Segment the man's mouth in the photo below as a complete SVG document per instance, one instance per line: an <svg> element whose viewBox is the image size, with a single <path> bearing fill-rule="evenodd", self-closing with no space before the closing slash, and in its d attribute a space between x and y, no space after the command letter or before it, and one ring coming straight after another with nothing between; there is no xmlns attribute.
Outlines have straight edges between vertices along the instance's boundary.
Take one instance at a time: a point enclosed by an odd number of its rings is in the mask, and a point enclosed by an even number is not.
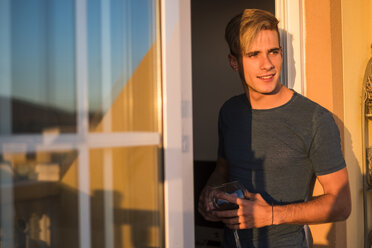
<svg viewBox="0 0 372 248"><path fill-rule="evenodd" d="M272 73L274 74L263 75L261 76L257 76L257 78L265 80L269 80L273 78L274 77L276 73Z"/></svg>

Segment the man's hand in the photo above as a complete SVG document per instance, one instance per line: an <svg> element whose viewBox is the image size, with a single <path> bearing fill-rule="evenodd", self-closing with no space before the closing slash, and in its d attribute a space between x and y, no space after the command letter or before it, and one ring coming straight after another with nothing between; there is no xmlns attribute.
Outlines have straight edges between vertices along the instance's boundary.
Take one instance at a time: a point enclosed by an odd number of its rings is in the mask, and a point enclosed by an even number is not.
<svg viewBox="0 0 372 248"><path fill-rule="evenodd" d="M212 210L214 209L213 204L213 193L212 189L211 185L220 185L228 181L228 168L229 166L226 159L219 157L218 157L215 169L211 175L206 185L202 191L199 198L198 209L199 212L206 220L211 221L220 221L222 220L212 214Z"/></svg>
<svg viewBox="0 0 372 248"><path fill-rule="evenodd" d="M213 202L213 192L212 187L208 186L206 186L202 191L199 198L198 209L199 212L206 220L211 221L218 222L216 221L221 221L221 219L215 216L212 211L214 209Z"/></svg>
<svg viewBox="0 0 372 248"><path fill-rule="evenodd" d="M250 193L246 191L244 194L246 199L242 199L232 194L222 194L218 196L218 198L226 200L239 206L239 209L234 210L218 211L213 211L213 215L221 220L225 223L228 228L233 229L240 229L259 228L265 226L272 225L272 206L265 201L260 194L256 194Z"/></svg>
<svg viewBox="0 0 372 248"><path fill-rule="evenodd" d="M290 224L297 224L301 225L308 224L315 224L339 221L343 221L349 216L351 209L351 199L347 171L346 167L338 171L317 177L324 190L324 194L316 197L310 201L290 204L286 205L277 205L273 208L264 200L260 194L246 195L246 199L240 199L232 195L221 195L218 197L239 205L239 209L226 211L213 211L214 216L218 218L222 218L224 223L230 228L236 229L240 229L256 227L257 228L269 225Z"/></svg>

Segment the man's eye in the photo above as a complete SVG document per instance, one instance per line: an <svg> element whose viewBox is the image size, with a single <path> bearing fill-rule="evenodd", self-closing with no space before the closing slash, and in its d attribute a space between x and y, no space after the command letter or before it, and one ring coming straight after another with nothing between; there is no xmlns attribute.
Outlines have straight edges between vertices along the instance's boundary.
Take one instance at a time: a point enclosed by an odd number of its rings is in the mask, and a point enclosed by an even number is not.
<svg viewBox="0 0 372 248"><path fill-rule="evenodd" d="M249 53L246 55L250 58L251 58L255 57L259 54L255 52L256 53Z"/></svg>
<svg viewBox="0 0 372 248"><path fill-rule="evenodd" d="M270 50L270 54L279 54L279 50L272 50L271 52Z"/></svg>

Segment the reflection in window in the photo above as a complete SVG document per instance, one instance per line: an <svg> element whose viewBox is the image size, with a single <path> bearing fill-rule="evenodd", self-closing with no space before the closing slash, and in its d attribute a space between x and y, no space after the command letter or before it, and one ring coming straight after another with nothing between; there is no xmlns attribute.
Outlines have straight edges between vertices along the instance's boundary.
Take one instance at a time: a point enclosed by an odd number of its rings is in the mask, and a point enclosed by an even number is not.
<svg viewBox="0 0 372 248"><path fill-rule="evenodd" d="M92 247L96 248L107 247L164 247L162 236L162 207L161 174L159 169L156 165L160 163L159 150L158 146L144 146L142 147L114 148L110 149L93 149L90 153L90 166L92 226Z"/></svg>
<svg viewBox="0 0 372 248"><path fill-rule="evenodd" d="M2 157L0 163L0 174L2 179L0 183L1 203L2 210L1 215L1 232L4 247L41 247L45 248L50 247L78 247L78 202L79 188L77 182L77 157L78 155L76 151L65 151L63 152L48 152L5 154ZM9 246L4 245L4 241L5 239L7 244L13 244Z"/></svg>
<svg viewBox="0 0 372 248"><path fill-rule="evenodd" d="M157 131L161 130L158 123L159 115L159 100L160 80L159 63L160 59L156 13L156 1L146 0L116 0L110 1L88 0L88 32L89 84L89 96L90 132Z"/></svg>
<svg viewBox="0 0 372 248"><path fill-rule="evenodd" d="M77 248L81 246L104 247L164 247L164 230L162 218L164 212L161 179L162 166L160 152L160 139L151 141L154 136L161 137L160 55L159 50L158 1L152 0L0 0L0 186L0 247ZM85 113L89 113L89 133L77 132L78 128L85 131ZM113 141L109 132L118 132L126 138ZM88 80L87 99L84 91L86 86L80 79L86 76ZM88 72L76 69L84 66L87 61ZM84 29L88 32L75 33L77 27ZM85 59L85 52L77 51L75 46L88 51ZM104 147L113 144L120 147L109 149ZM132 131L151 132L139 134ZM128 147L135 143L137 147ZM49 152L40 152L46 148ZM84 105L88 99L88 107Z"/></svg>
<svg viewBox="0 0 372 248"><path fill-rule="evenodd" d="M75 132L76 128L75 61L75 27L75 14L74 9L75 1L71 0L11 0L4 0L2 4L1 14L7 18L7 25L0 25L2 38L8 42L0 43L0 51L7 51L0 66L0 72L9 75L9 78L0 77L0 85L9 90L0 92L0 105L9 113L5 120L3 115L2 121L10 126L9 130L0 129L2 134L7 133L41 133L45 129L58 128L60 132Z"/></svg>

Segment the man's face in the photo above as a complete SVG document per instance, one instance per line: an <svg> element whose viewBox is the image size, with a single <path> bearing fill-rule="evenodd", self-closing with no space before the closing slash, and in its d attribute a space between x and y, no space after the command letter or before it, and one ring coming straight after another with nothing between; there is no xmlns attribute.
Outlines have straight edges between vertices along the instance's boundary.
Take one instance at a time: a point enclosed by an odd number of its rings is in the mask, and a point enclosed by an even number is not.
<svg viewBox="0 0 372 248"><path fill-rule="evenodd" d="M280 83L279 79L282 62L282 50L279 44L277 32L273 30L261 30L253 41L249 49L242 55L240 69L241 76L244 76L245 82L249 90L250 94L274 94L279 87Z"/></svg>

